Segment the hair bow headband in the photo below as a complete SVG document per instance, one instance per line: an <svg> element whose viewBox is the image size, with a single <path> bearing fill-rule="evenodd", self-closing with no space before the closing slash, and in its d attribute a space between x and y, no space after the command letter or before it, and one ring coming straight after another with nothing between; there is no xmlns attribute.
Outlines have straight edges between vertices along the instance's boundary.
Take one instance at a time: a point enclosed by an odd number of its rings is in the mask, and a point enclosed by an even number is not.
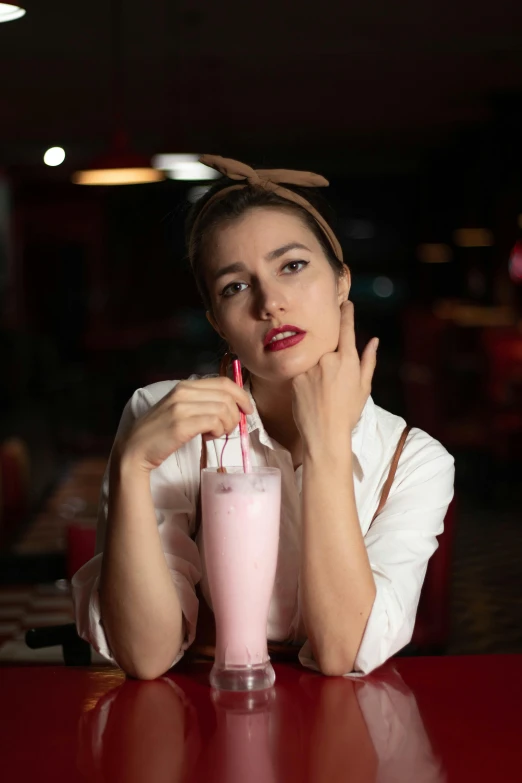
<svg viewBox="0 0 522 783"><path fill-rule="evenodd" d="M200 162L218 171L232 180L244 180L242 184L232 185L217 192L208 200L200 212L193 227L189 251L192 259L193 239L195 235L195 230L202 215L213 202L221 198L230 191L243 188L249 185L261 187L299 205L304 208L313 216L328 240L338 260L342 263L343 257L342 248L330 226L318 211L303 197L291 190L282 186L281 183L291 184L303 187L324 187L329 185L329 181L320 175L310 172L281 169L264 169L256 170L244 163L216 155L205 154L198 158Z"/></svg>

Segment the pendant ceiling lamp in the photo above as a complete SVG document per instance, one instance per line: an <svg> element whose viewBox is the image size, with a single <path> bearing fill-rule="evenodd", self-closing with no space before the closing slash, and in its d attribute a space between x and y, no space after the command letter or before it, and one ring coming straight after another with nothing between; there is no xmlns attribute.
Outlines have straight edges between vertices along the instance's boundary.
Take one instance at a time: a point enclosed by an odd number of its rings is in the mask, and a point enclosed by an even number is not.
<svg viewBox="0 0 522 783"><path fill-rule="evenodd" d="M139 184L157 182L165 179L165 173L152 167L150 159L132 150L123 119L124 113L124 72L122 56L122 0L111 0L111 62L110 66L111 86L111 105L113 109L112 121L113 125L112 141L107 151L90 162L88 166L74 173L72 177L73 184L99 186Z"/></svg>
<svg viewBox="0 0 522 783"><path fill-rule="evenodd" d="M4 3L0 3L0 23L12 21L16 20L24 16L26 12L24 8L16 5Z"/></svg>
<svg viewBox="0 0 522 783"><path fill-rule="evenodd" d="M160 181L165 179L165 173L152 167L148 158L137 153L131 149L126 133L122 131L116 131L113 137L112 143L107 152L92 160L88 168L75 172L72 177L72 181L76 184L85 185L111 185L140 184Z"/></svg>

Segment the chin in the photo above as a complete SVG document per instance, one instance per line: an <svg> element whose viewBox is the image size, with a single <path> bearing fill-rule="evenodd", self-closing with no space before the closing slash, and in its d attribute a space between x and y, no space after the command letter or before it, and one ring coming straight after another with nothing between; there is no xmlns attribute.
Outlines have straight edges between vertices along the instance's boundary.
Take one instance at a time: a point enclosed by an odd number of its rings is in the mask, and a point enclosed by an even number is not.
<svg viewBox="0 0 522 783"><path fill-rule="evenodd" d="M296 355L292 357L289 356L283 360L283 357L278 357L278 363L267 371L266 365L260 373L254 373L269 380L277 382L290 381L296 376L308 371L318 363L320 357L300 356Z"/></svg>

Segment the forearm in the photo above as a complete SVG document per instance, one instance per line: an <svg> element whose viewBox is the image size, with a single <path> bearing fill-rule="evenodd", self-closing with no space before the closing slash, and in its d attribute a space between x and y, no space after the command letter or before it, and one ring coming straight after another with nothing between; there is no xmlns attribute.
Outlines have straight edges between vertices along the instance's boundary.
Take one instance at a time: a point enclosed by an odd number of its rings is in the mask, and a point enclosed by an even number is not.
<svg viewBox="0 0 522 783"><path fill-rule="evenodd" d="M303 463L301 581L301 597L304 621L314 657L322 671L327 674L342 674L351 671L375 597L376 590L358 517L354 493L351 445L348 453L336 454L320 449L305 452Z"/></svg>
<svg viewBox="0 0 522 783"><path fill-rule="evenodd" d="M100 582L100 598L101 618L111 651L121 667L130 675L145 679L152 679L164 673L171 665L182 644L182 615L179 601L162 548L151 495L149 474L131 464L126 459L113 454L110 474L108 519Z"/></svg>

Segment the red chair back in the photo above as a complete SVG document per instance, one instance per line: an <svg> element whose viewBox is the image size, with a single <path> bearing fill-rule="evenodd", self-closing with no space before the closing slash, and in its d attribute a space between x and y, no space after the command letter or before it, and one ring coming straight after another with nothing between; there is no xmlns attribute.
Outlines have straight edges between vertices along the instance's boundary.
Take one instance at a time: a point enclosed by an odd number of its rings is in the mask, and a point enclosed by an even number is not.
<svg viewBox="0 0 522 783"><path fill-rule="evenodd" d="M445 417L444 384L440 383L442 360L444 353L443 343L448 324L438 319L429 309L409 307L401 314L401 322L403 345L403 360L400 372L406 408L406 418L409 423L430 433L435 437L439 437L443 429Z"/></svg>
<svg viewBox="0 0 522 783"><path fill-rule="evenodd" d="M438 538L439 546L429 561L419 603L414 631L411 643L420 649L443 649L447 644L449 638L450 626L451 567L456 515L456 498L454 497L449 505L444 522L444 533Z"/></svg>
<svg viewBox="0 0 522 783"><path fill-rule="evenodd" d="M96 532L96 528L92 526L83 525L79 523L74 523L67 526L67 577L70 581L75 573L87 562L94 557L95 553Z"/></svg>
<svg viewBox="0 0 522 783"><path fill-rule="evenodd" d="M522 335L518 330L506 328L502 329L487 329L483 331L482 339L488 365L488 382L487 386L490 399L494 404L504 407L518 406L522 398Z"/></svg>
<svg viewBox="0 0 522 783"><path fill-rule="evenodd" d="M1 495L1 525L2 543L8 543L16 536L16 529L24 519L28 511L29 489L29 457L27 448L24 442L18 438L11 438L0 445L0 481L2 490Z"/></svg>

